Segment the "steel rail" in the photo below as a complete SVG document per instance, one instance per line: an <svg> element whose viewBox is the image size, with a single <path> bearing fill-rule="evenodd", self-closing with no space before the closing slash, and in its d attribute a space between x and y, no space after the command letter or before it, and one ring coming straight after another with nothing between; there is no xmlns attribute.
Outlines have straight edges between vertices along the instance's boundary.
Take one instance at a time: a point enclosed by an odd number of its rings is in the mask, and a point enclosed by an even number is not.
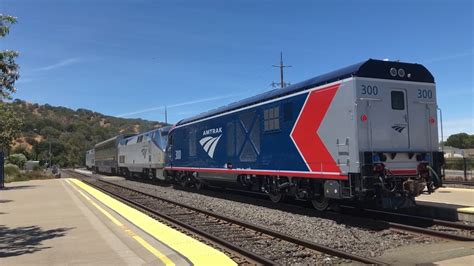
<svg viewBox="0 0 474 266"><path fill-rule="evenodd" d="M356 216L356 217L373 219L378 222L387 224L391 228L423 234L441 238L462 241L474 241L474 237L448 233L436 230L425 228L421 226L411 225L418 223L422 224L424 223L430 226L436 225L465 230L474 231L474 226L457 223L424 217L378 210L372 209L362 209L357 213L350 212L348 215ZM393 221L395 218L408 220L408 222L404 222L402 223ZM349 206L341 206L348 210L353 208ZM385 215L390 217L380 217Z"/></svg>
<svg viewBox="0 0 474 266"><path fill-rule="evenodd" d="M464 236L460 235L447 233L435 230L423 228L420 227L397 223L385 221L390 227L397 229L414 232L416 233L420 233L437 237L461 241L474 241L473 237Z"/></svg>
<svg viewBox="0 0 474 266"><path fill-rule="evenodd" d="M423 222L430 223L434 225L439 225L454 228L474 231L474 227L473 225L463 224L455 222L431 218L415 215L405 214L401 213L397 213L372 209L364 209L364 211L373 213L377 213L385 215L389 215L397 217L397 216L400 217L408 219L415 219Z"/></svg>

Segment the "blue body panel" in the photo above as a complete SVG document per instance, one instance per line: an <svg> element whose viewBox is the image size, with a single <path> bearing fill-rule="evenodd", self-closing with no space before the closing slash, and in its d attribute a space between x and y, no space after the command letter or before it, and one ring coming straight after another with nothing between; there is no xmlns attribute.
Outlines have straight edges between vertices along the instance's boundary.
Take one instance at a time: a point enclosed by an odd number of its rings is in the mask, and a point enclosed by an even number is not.
<svg viewBox="0 0 474 266"><path fill-rule="evenodd" d="M181 167L216 168L226 169L230 163L233 169L242 169L277 170L308 171L307 167L290 137L291 131L307 96L307 92L298 95L218 117L175 128L170 133L173 139L171 159L166 166ZM279 110L279 130L264 131L264 111L278 106ZM203 145L199 142L205 137L217 138L214 152L211 157L208 151L212 145Z"/></svg>

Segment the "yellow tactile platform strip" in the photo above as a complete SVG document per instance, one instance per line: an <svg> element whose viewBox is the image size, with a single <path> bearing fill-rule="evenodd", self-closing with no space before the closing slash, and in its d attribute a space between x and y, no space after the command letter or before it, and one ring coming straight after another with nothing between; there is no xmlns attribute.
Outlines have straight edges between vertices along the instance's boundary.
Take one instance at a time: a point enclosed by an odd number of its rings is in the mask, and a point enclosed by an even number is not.
<svg viewBox="0 0 474 266"><path fill-rule="evenodd" d="M143 213L109 196L98 190L91 187L76 179L68 179L72 183L92 196L97 200L120 215L127 220L153 237L179 253L195 265L236 265L236 263L223 253L180 232L163 224ZM172 266L173 262L163 254L152 247L142 239L134 239L160 259L164 263Z"/></svg>
<svg viewBox="0 0 474 266"><path fill-rule="evenodd" d="M462 208L458 208L457 211L459 213L474 214L474 207L464 207Z"/></svg>

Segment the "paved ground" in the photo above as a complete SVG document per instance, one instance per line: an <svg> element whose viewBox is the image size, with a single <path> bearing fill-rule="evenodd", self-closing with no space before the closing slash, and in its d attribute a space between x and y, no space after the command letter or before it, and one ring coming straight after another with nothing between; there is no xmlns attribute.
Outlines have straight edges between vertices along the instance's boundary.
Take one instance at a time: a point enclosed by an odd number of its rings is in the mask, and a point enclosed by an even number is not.
<svg viewBox="0 0 474 266"><path fill-rule="evenodd" d="M462 188L439 188L436 192L430 195L422 195L417 197L417 201L432 202L443 203L448 204L459 205L469 207L474 207L474 189Z"/></svg>
<svg viewBox="0 0 474 266"><path fill-rule="evenodd" d="M96 216L73 190L61 180L43 180L39 181L19 182L6 184L7 190L0 191L1 214L0 219L0 255L3 265L32 264L61 264L66 263L89 264L115 264L119 265L132 264L138 265L150 260L150 256L141 256L143 252L137 252L140 247L127 239L125 234L119 235L109 229L109 226L103 216Z"/></svg>
<svg viewBox="0 0 474 266"><path fill-rule="evenodd" d="M162 265L166 264L189 265L190 261L160 241L154 235L147 233L114 210L72 182L64 179L47 180L11 183L6 185L8 189L0 191L0 265L37 264L55 265L60 264L129 265L141 265L145 264Z"/></svg>
<svg viewBox="0 0 474 266"><path fill-rule="evenodd" d="M474 265L474 254L474 243L468 242L452 241L454 242L444 242L428 244L412 245L393 249L378 258L390 264L399 265L413 265L432 264L435 260L435 264L446 265Z"/></svg>

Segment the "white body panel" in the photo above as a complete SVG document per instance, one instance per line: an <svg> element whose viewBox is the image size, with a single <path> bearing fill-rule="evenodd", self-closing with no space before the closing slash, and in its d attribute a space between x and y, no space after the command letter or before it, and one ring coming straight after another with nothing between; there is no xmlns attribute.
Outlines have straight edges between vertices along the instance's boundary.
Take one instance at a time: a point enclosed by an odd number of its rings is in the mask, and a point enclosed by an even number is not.
<svg viewBox="0 0 474 266"><path fill-rule="evenodd" d="M160 131L152 131L129 138L118 144L118 162L119 168L127 168L131 172L136 172L141 173L145 169L160 169L164 167L164 148L159 147L158 143L153 139L155 135L160 133Z"/></svg>
<svg viewBox="0 0 474 266"><path fill-rule="evenodd" d="M358 132L359 151L382 152L388 155L396 153L395 159L388 156L386 164L389 169L401 170L416 169L418 163L415 157L409 158L409 152L438 152L438 138L436 92L434 84L427 83L361 78L356 78L356 83ZM367 120L362 122L363 115ZM371 93L367 93L369 85Z"/></svg>
<svg viewBox="0 0 474 266"><path fill-rule="evenodd" d="M93 149L86 151L85 164L86 164L86 168L91 169L95 167L95 150Z"/></svg>

